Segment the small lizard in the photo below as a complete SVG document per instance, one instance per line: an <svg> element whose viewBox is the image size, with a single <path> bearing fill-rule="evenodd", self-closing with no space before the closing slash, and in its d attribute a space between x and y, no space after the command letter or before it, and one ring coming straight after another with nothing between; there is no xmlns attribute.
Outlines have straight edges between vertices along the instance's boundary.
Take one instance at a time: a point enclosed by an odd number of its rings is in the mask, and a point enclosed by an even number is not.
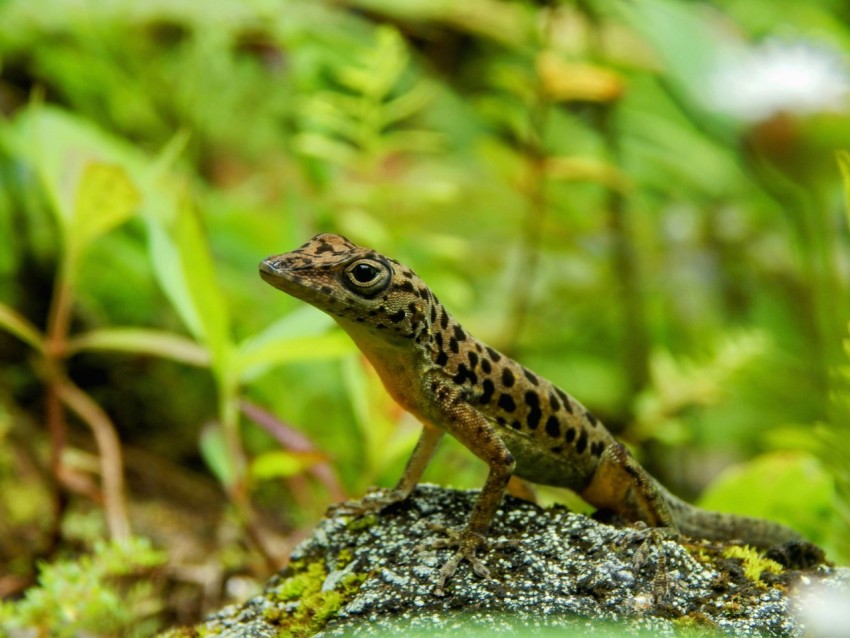
<svg viewBox="0 0 850 638"><path fill-rule="evenodd" d="M486 535L512 474L537 484L570 488L596 508L613 512L625 520L705 539L737 539L762 548L802 538L794 530L766 520L701 510L672 495L645 470L621 443L576 398L475 338L453 319L429 288L410 268L369 248L359 247L340 235L320 234L292 252L270 257L260 263L260 276L273 286L328 313L346 331L375 368L391 397L423 423L422 433L397 486L364 504L364 509L378 509L407 498L419 480L441 437L448 432L489 466L489 474L463 530L451 530L437 546L457 549L440 571L435 593L441 594L445 584L463 560L469 561L477 575L488 577L488 570L476 554L487 546Z"/></svg>

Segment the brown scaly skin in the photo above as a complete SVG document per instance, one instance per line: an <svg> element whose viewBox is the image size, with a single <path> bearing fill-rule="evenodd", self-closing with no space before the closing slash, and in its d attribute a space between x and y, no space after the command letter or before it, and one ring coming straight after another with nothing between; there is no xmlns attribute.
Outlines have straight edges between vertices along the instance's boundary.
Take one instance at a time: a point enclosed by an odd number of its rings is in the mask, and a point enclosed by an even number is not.
<svg viewBox="0 0 850 638"><path fill-rule="evenodd" d="M765 520L704 511L682 501L665 490L582 404L559 388L471 336L448 313L428 287L411 269L370 249L357 246L339 235L320 234L292 252L270 257L260 264L260 276L273 286L328 313L347 332L376 369L390 395L424 424L422 434L397 488L367 502L365 508L377 509L406 498L418 482L442 435L448 432L489 465L489 474L465 528L437 544L458 549L441 570L435 592L440 594L461 560L468 560L479 575L486 576L488 572L475 553L486 546L486 533L512 474L535 483L570 488L595 507L614 512L625 520L673 530L690 536L712 539L739 539L762 548L802 538L795 531Z"/></svg>

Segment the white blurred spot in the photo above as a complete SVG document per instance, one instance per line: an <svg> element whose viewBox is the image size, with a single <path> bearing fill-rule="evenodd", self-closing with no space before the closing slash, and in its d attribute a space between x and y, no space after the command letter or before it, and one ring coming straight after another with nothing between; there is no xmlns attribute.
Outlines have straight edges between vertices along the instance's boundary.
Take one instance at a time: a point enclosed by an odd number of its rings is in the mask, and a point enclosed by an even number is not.
<svg viewBox="0 0 850 638"><path fill-rule="evenodd" d="M814 638L845 638L850 637L850 585L846 573L842 582L832 582L828 585L809 578L803 578L793 592L794 606L796 614L805 627L807 636Z"/></svg>
<svg viewBox="0 0 850 638"><path fill-rule="evenodd" d="M850 107L850 70L847 59L839 52L825 44L808 41L793 41L782 39L770 39L755 47L738 49L722 56L715 68L709 75L705 99L708 107L747 122L763 121L778 113L784 112L804 115L825 112L846 112Z"/></svg>

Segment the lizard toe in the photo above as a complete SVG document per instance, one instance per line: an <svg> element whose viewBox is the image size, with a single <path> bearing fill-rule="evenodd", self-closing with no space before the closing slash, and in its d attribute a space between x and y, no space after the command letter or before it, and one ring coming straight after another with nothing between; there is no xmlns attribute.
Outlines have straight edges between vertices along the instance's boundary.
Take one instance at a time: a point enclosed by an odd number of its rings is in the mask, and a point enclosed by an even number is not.
<svg viewBox="0 0 850 638"><path fill-rule="evenodd" d="M469 562L474 573L481 578L490 578L490 571L482 560L478 556L479 549L486 553L491 548L491 544L484 535L466 528L458 529L452 529L436 524L429 524L430 528L445 535L445 538L433 538L424 546L430 549L454 549L455 551L439 570L434 594L440 596L444 595L444 587L455 573L460 564L464 561Z"/></svg>

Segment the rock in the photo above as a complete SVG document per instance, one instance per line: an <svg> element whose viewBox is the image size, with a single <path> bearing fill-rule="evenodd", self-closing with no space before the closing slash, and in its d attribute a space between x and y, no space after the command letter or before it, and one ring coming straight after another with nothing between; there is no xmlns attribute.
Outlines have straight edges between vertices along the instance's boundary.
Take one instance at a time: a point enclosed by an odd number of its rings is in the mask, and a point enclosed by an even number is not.
<svg viewBox="0 0 850 638"><path fill-rule="evenodd" d="M711 628L730 635L804 636L805 630L789 592L795 586L802 590L828 583L847 599L850 571L821 564L803 571L787 569L751 549L734 544L674 539L661 531L610 526L559 506L544 508L507 496L490 532L500 546L485 556L492 578L477 578L467 563L461 565L441 598L433 594L436 575L450 551L429 549L427 543L437 535L432 525L459 526L464 523L477 494L421 485L408 501L361 518L330 514L294 552L289 566L269 581L263 593L244 603L223 609L195 628L171 630L167 636L368 636L411 632L431 635L462 630L468 633L534 632L547 628L574 628L599 635L636 634L644 630L656 635L680 635L684 627Z"/></svg>

